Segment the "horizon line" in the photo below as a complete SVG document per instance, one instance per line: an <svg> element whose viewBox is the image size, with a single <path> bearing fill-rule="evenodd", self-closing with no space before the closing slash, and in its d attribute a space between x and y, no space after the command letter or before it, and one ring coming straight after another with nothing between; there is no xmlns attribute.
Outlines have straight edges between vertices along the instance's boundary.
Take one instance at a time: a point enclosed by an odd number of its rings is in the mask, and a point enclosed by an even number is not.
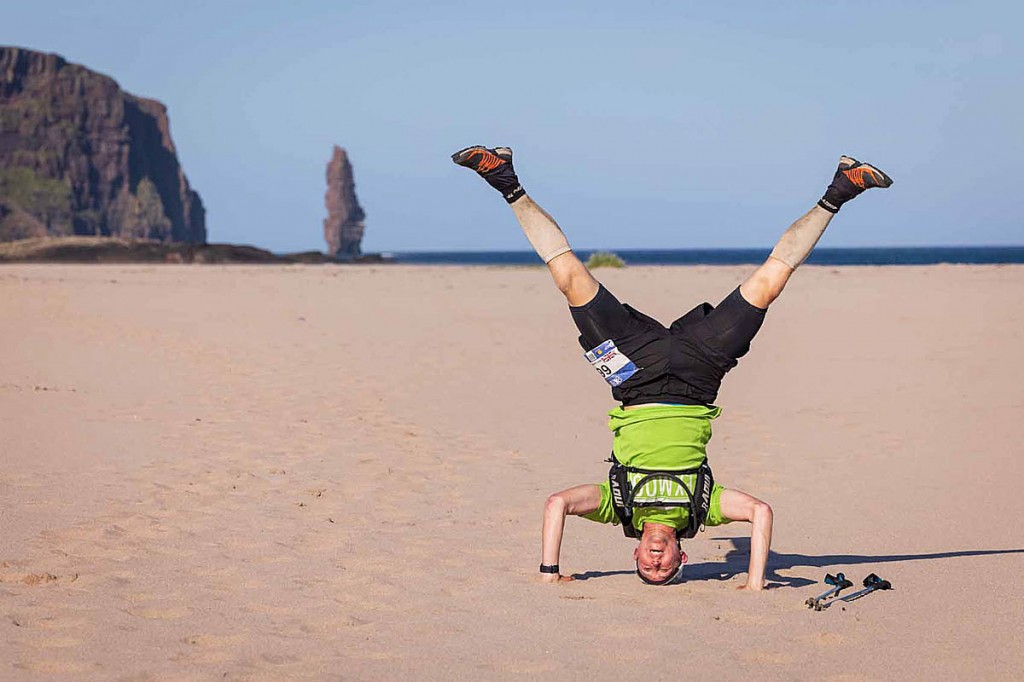
<svg viewBox="0 0 1024 682"><path fill-rule="evenodd" d="M1024 243L1019 244L949 244L913 245L842 246L816 247L814 252L837 251L848 251L882 249L920 250L927 249L1024 249ZM573 251L670 252L732 251L767 252L773 247L590 247L574 247ZM394 249L379 248L368 253L414 254L421 253L507 254L534 253L531 249L464 249L460 248Z"/></svg>

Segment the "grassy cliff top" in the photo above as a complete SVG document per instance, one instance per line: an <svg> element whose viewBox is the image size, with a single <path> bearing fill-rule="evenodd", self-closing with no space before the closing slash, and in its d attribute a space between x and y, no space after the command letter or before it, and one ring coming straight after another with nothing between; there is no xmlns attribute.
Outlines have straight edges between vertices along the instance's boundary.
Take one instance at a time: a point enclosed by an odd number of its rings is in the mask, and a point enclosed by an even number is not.
<svg viewBox="0 0 1024 682"><path fill-rule="evenodd" d="M188 244L161 242L150 240L131 240L104 237L71 236L24 239L0 244L0 262L103 263L328 263L335 260L319 252L308 252L280 255L248 245L223 244Z"/></svg>

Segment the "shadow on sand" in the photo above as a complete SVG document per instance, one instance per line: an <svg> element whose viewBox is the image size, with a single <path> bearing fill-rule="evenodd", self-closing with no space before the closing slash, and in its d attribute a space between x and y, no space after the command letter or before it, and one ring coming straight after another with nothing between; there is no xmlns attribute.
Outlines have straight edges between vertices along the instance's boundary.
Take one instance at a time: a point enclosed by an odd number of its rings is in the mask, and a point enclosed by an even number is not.
<svg viewBox="0 0 1024 682"><path fill-rule="evenodd" d="M623 570L595 571L591 570L580 573L576 573L572 574L574 579L580 581L585 581L590 579L594 579L622 575L632 575L636 572L632 570Z"/></svg>
<svg viewBox="0 0 1024 682"><path fill-rule="evenodd" d="M834 567L843 568L855 565L973 557L1012 554L1024 554L1024 549L1002 549L998 550L967 550L914 554L874 555L839 554L811 555L771 551L768 562L767 577L770 582L769 588L797 588L817 584L818 581L797 577L780 575L778 571L801 567L815 567L819 568ZM684 572L682 583L706 580L728 580L748 570L750 538L721 537L711 539L715 542L732 544L722 561L696 562L688 565ZM621 575L632 575L634 570L611 570L603 571L592 570L573 574L574 579L583 581Z"/></svg>
<svg viewBox="0 0 1024 682"><path fill-rule="evenodd" d="M873 564L1014 554L1024 554L1024 549L1001 549L997 550L967 550L914 554L874 555L840 554L811 555L770 551L768 562L767 576L773 587L803 587L819 582L804 578L780 575L778 571L801 567L836 567L841 569L852 565ZM731 543L732 548L727 551L724 560L716 562L701 562L688 566L684 574L685 582L697 580L727 580L748 570L750 538L712 538L716 542Z"/></svg>

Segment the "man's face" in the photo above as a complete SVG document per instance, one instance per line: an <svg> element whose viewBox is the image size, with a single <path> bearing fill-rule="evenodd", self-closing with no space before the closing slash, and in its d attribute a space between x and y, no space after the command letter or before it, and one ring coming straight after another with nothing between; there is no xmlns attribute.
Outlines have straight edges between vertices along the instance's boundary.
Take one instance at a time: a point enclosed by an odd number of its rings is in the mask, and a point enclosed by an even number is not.
<svg viewBox="0 0 1024 682"><path fill-rule="evenodd" d="M686 555L680 549L673 533L667 529L645 532L634 552L634 558L641 574L646 578L654 582L662 582L675 574L681 563L685 563L687 559Z"/></svg>

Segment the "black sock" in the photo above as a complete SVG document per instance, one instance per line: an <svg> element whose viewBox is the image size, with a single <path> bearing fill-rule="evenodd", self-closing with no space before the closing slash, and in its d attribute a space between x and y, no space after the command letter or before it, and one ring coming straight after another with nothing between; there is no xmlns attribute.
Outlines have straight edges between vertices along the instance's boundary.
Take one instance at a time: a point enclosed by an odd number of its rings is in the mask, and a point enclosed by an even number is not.
<svg viewBox="0 0 1024 682"><path fill-rule="evenodd" d="M858 187L851 182L840 170L836 174L832 182L828 187L817 205L834 214L838 212L844 203L854 198L864 191L864 188Z"/></svg>
<svg viewBox="0 0 1024 682"><path fill-rule="evenodd" d="M491 186L498 190L509 204L514 202L525 194L525 190L522 187L513 168L511 163L507 162L494 169L480 174Z"/></svg>

